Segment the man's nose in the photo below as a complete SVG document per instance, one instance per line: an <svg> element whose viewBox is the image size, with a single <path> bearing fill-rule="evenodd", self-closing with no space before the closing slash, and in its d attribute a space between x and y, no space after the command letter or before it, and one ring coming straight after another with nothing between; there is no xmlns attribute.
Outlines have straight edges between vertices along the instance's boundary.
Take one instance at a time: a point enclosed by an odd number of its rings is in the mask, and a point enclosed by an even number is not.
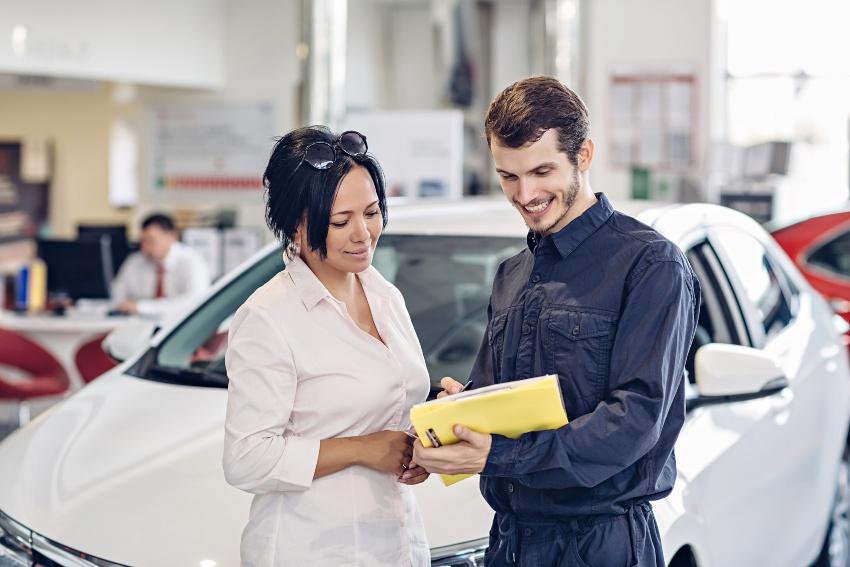
<svg viewBox="0 0 850 567"><path fill-rule="evenodd" d="M538 185L534 178L522 176L518 180L518 191L516 200L523 205L533 201L537 197L538 189Z"/></svg>

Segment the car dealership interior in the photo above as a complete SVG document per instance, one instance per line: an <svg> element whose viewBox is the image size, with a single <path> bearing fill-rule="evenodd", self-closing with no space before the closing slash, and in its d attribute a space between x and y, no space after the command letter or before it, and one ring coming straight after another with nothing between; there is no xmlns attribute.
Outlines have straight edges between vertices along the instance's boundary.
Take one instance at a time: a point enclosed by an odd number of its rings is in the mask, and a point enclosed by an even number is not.
<svg viewBox="0 0 850 567"><path fill-rule="evenodd" d="M850 567L850 62L850 3L819 0L116 0L0 1L0 567L399 565L458 567L517 565L815 566ZM564 420L503 431L487 421L460 434L418 425L409 408L518 391L512 381L551 376ZM497 105L511 113L587 122L572 151L560 126L502 127ZM509 96L543 75L579 109ZM428 451L482 448L478 468L441 468ZM372 448L392 431L400 460L390 473ZM622 517L625 536L594 540L590 526ZM659 270L674 263L686 276L666 292ZM629 253L625 233L648 247ZM656 420L624 426L639 412ZM550 143L555 161L536 160ZM350 201L364 185L368 200ZM571 173L557 186L558 166Z"/></svg>

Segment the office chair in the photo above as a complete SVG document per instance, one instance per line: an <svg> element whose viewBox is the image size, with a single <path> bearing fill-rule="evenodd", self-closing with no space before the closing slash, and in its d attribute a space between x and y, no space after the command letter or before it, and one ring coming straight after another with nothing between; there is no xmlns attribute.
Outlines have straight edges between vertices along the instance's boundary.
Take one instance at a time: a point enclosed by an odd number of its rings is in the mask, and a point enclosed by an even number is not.
<svg viewBox="0 0 850 567"><path fill-rule="evenodd" d="M67 373L59 362L47 351L35 342L20 334L6 329L0 329L0 367L7 367L21 372L24 376L20 378L5 376L0 369L0 400L10 400L18 402L18 426L26 425L30 418L30 413L27 401L35 398L63 394L70 387L70 381Z"/></svg>

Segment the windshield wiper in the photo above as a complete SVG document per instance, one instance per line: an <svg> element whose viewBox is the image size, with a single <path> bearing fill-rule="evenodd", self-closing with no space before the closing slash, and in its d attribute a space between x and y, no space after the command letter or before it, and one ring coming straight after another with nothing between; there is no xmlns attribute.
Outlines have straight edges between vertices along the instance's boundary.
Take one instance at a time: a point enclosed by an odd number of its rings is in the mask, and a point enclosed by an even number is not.
<svg viewBox="0 0 850 567"><path fill-rule="evenodd" d="M170 382L185 385L213 387L227 387L228 381L226 374L208 369L203 369L157 365L152 365L147 368L147 373L153 375L153 377Z"/></svg>

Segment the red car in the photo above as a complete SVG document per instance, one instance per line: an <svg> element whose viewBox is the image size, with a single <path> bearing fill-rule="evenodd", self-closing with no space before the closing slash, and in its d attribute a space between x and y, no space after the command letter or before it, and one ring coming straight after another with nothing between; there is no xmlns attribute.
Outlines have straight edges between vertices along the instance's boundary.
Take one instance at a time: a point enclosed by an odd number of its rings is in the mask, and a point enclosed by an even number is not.
<svg viewBox="0 0 850 567"><path fill-rule="evenodd" d="M813 287L829 300L834 310L850 323L850 209L810 217L794 224L768 227L774 238L786 252Z"/></svg>

